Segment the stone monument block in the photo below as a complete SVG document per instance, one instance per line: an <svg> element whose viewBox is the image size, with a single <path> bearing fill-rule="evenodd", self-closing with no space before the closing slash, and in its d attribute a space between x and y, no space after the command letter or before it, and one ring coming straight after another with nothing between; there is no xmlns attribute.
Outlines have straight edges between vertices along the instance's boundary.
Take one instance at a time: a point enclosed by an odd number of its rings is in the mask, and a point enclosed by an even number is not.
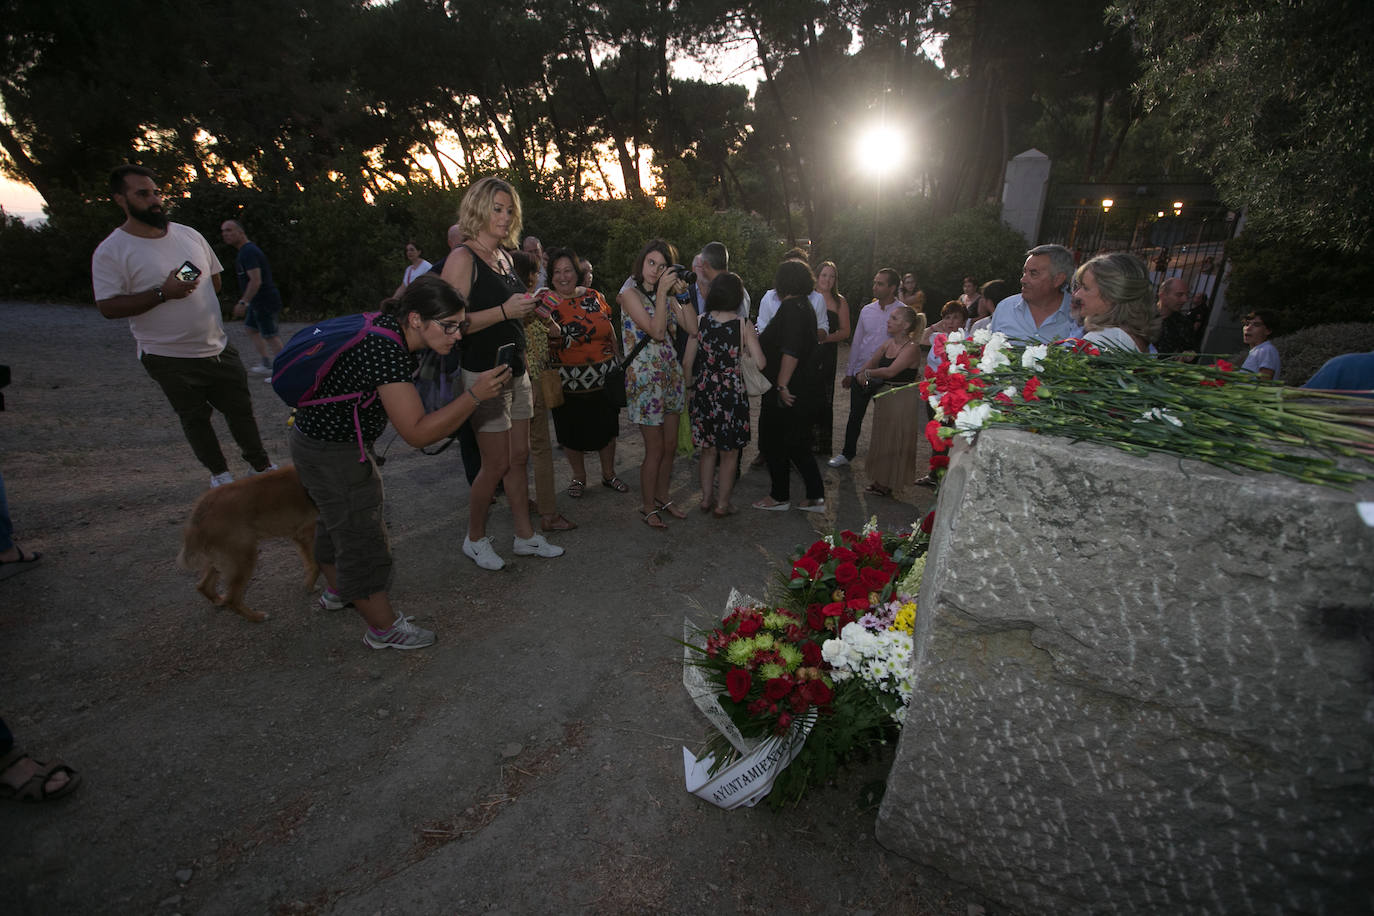
<svg viewBox="0 0 1374 916"><path fill-rule="evenodd" d="M1137 458L1111 448L1009 430L992 430L957 452L941 491L919 604L913 659L916 689L877 822L881 843L1024 913L1374 913L1374 529L1360 521L1356 501L1374 499L1369 486L1355 495L1270 475L1246 476L1165 456Z"/></svg>
<svg viewBox="0 0 1374 916"><path fill-rule="evenodd" d="M1035 149L1030 149L1009 160L1005 173L1002 200L1002 221L1009 227L1018 231L1025 237L1028 247L1033 247L1037 240L1046 199L1052 162L1045 154Z"/></svg>

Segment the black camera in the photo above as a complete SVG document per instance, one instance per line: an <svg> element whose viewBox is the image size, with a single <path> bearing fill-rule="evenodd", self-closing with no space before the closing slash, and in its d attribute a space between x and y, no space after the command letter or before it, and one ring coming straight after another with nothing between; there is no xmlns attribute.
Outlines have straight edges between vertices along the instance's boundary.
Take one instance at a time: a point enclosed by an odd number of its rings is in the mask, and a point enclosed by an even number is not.
<svg viewBox="0 0 1374 916"><path fill-rule="evenodd" d="M697 276L694 271L682 265L673 265L666 269L674 274L689 286L697 283Z"/></svg>

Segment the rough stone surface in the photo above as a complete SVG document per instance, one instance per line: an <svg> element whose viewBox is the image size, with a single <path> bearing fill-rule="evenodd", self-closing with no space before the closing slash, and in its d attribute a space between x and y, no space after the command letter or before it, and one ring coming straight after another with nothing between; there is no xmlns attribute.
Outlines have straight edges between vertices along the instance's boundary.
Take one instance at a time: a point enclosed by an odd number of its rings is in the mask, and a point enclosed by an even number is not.
<svg viewBox="0 0 1374 916"><path fill-rule="evenodd" d="M957 454L940 496L915 637L916 692L878 820L879 842L1022 911L1068 913L1345 913L1374 911L1374 653L1374 531L1359 520L1354 502L1374 495L1303 486L1277 476L1247 477L1159 456L1139 460L1113 449L999 429Z"/></svg>

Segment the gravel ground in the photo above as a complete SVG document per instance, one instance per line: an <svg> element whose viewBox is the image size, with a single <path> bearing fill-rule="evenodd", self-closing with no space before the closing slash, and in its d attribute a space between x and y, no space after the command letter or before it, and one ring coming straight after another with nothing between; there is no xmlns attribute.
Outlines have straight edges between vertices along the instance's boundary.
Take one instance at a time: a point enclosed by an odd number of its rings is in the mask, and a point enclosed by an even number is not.
<svg viewBox="0 0 1374 916"><path fill-rule="evenodd" d="M906 526L925 512L931 494L912 488L901 501L864 495L862 467L825 470L829 515L751 512L747 504L767 492L765 471L747 471L736 492L741 514L722 521L697 514L658 533L638 521L635 496L591 486L582 500L560 499L560 508L582 527L554 539L569 550L560 560L511 558L502 573L482 572L459 553L468 499L456 448L431 458L395 442L384 471L396 565L395 605L438 634L436 647L410 653L369 651L355 613L319 611L299 582L299 561L286 541L264 544L248 602L272 618L258 625L207 603L175 562L182 523L209 476L195 462L162 395L137 364L125 321L106 321L91 307L3 303L0 360L14 370L0 422L0 459L19 541L46 554L38 567L0 580L4 717L36 756L59 756L83 771L85 785L54 805L0 806L0 897L7 912L44 913L862 913L967 915L986 905L974 892L881 849L872 838L875 809L858 806L858 787L883 775L891 755L858 767L792 809L721 812L683 790L680 746L699 744L706 726L682 689L678 637L684 614L707 622L734 587L759 595L792 549L831 527L857 527L874 514L884 526ZM255 407L271 453L283 460L286 407L256 380ZM641 452L636 432L624 427L617 469L634 486ZM690 507L698 496L694 463L677 461L674 493ZM499 549L509 547L510 513L498 506L491 525ZM561 487L570 475L560 457L555 470ZM240 325L230 335L247 350Z"/></svg>

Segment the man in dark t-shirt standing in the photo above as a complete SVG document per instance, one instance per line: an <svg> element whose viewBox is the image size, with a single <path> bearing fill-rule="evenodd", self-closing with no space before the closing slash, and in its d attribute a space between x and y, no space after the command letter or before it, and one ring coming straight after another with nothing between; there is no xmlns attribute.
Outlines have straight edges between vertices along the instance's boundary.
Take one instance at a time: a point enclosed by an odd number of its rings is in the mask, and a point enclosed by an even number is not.
<svg viewBox="0 0 1374 916"><path fill-rule="evenodd" d="M235 219L228 219L221 226L223 241L237 249L236 270L241 296L234 309L234 317L244 317L244 324L253 345L260 357L260 364L249 368L250 373L266 376L270 380L273 359L283 346L279 336L277 320L283 304L279 292L273 281L269 263L263 251L248 239L242 223Z"/></svg>

